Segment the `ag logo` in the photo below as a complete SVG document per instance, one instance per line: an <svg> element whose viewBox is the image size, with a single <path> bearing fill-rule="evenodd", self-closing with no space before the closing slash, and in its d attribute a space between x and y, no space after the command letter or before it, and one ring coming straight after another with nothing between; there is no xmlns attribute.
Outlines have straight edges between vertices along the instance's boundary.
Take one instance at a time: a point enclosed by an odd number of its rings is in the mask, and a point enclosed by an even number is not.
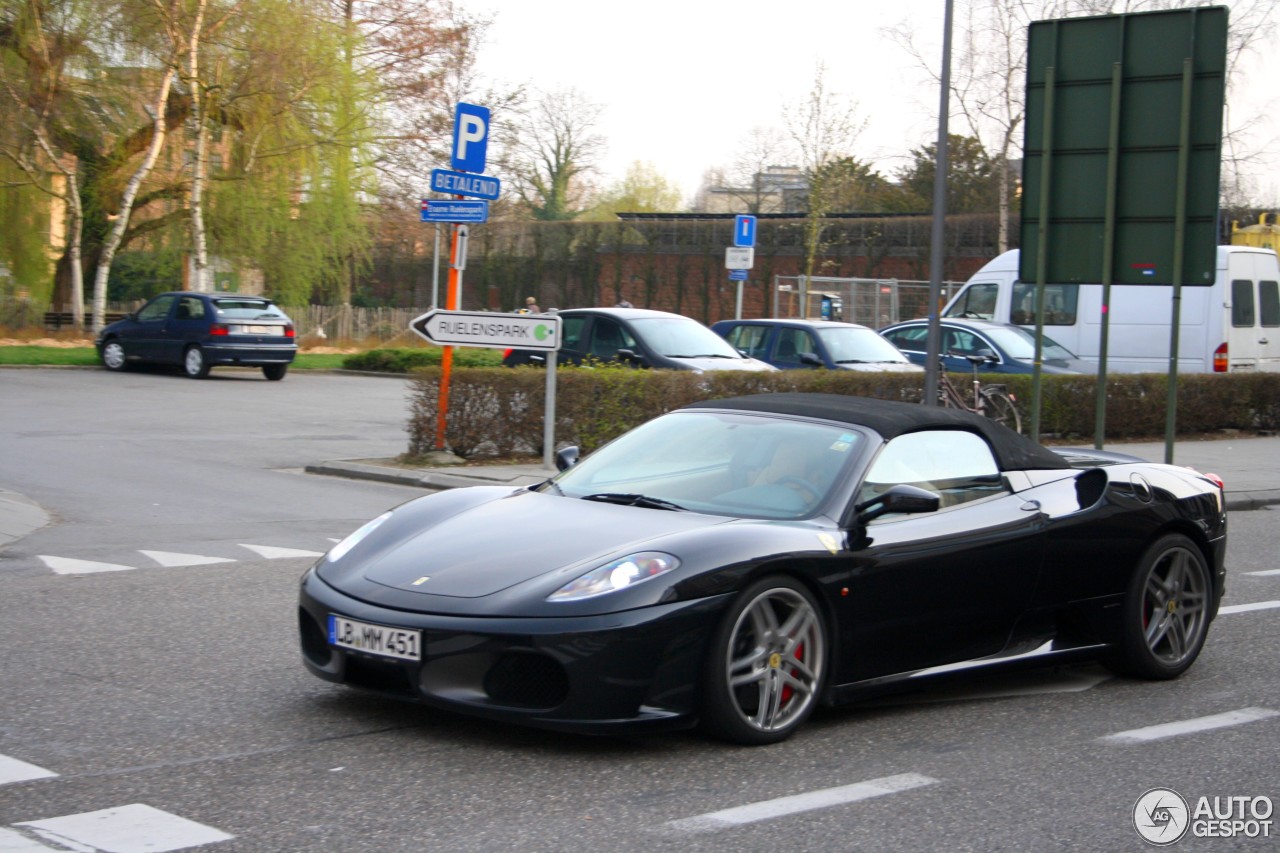
<svg viewBox="0 0 1280 853"><path fill-rule="evenodd" d="M1142 795L1135 804L1133 814L1133 824L1139 835L1147 842L1156 846L1166 846L1176 843L1186 834L1190 821L1190 812L1186 800L1177 792L1167 788L1154 788Z"/></svg>

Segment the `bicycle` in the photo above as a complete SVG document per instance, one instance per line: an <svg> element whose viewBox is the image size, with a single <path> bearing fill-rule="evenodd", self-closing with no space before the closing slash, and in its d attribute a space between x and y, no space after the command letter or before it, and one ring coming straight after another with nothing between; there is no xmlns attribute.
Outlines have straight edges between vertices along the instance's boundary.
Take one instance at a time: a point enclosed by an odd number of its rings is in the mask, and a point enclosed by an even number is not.
<svg viewBox="0 0 1280 853"><path fill-rule="evenodd" d="M944 363L940 365L939 378L939 400L943 405L983 415L1017 432L1021 433L1021 419L1015 403L1015 396L1009 393L1003 384L982 384L978 377L978 366L996 361L990 355L963 355L947 352L948 356L965 358L972 366L972 385L974 402L971 406L948 376Z"/></svg>

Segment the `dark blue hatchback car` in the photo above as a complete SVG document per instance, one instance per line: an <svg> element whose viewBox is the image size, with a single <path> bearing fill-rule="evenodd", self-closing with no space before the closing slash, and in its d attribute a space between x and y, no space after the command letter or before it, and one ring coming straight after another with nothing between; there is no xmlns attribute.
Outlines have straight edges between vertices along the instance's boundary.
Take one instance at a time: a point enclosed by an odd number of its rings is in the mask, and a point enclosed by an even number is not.
<svg viewBox="0 0 1280 853"><path fill-rule="evenodd" d="M973 366L966 356L987 356L988 362L979 368L981 372L1013 374L1030 374L1034 371L1035 335L1019 326L991 321L951 318L945 318L940 321L942 361L947 371L969 373ZM891 342L916 364L926 364L928 322L925 318L895 324L879 330L881 335ZM1096 373L1096 367L1079 359L1076 355L1045 335L1042 339L1042 372L1048 374Z"/></svg>
<svg viewBox="0 0 1280 853"><path fill-rule="evenodd" d="M107 370L119 371L141 363L177 365L191 378L205 378L213 366L224 365L260 367L268 380L280 380L284 377L297 352L295 329L291 319L268 298L229 293L170 292L158 295L124 319L108 325L100 332L95 342L100 357Z"/></svg>

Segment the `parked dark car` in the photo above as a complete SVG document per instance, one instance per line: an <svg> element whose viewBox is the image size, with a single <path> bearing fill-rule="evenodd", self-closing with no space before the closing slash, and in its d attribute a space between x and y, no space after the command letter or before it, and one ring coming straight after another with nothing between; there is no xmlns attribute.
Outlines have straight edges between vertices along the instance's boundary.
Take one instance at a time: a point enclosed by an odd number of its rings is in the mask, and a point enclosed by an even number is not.
<svg viewBox="0 0 1280 853"><path fill-rule="evenodd" d="M1035 346L1034 333L1015 325L990 321L947 318L941 321L941 351L947 371L970 373L973 365L965 356L988 355L989 362L979 368L983 372L1013 374L1033 374ZM920 319L891 325L879 330L881 335L891 342L913 362L922 366L926 363L928 320ZM1042 374L1067 374L1096 373L1095 366L1079 358L1073 353L1045 335L1042 348Z"/></svg>
<svg viewBox="0 0 1280 853"><path fill-rule="evenodd" d="M847 396L787 393L701 401L648 421L575 463L576 452L560 451L560 474L534 487L478 486L440 492L410 501L363 525L316 562L302 579L298 615L302 662L317 677L492 720L595 733L704 725L715 736L747 744L778 742L797 730L817 704L834 704L968 670L1098 658L1119 673L1152 680L1173 679L1193 665L1223 595L1227 522L1221 481L1185 468L1078 450L1062 456L986 418L960 410Z"/></svg>
<svg viewBox="0 0 1280 853"><path fill-rule="evenodd" d="M722 320L710 327L739 351L781 369L806 369L822 368L851 370L865 372L923 372L923 368L914 364L894 346L872 329L858 324L823 320L781 319L754 319L750 320Z"/></svg>
<svg viewBox="0 0 1280 853"><path fill-rule="evenodd" d="M615 361L638 367L702 371L721 370L770 371L776 369L755 359L745 357L704 325L690 318L668 312L630 308L577 308L558 311L562 326L562 347L558 354L558 363L581 364L584 360ZM506 352L503 363L508 366L544 363L544 353L517 349Z"/></svg>
<svg viewBox="0 0 1280 853"><path fill-rule="evenodd" d="M222 365L260 367L268 380L280 380L284 377L297 352L295 329L289 317L268 298L230 293L170 292L157 295L137 311L103 328L95 342L101 360L108 370L121 371L135 364L147 363L180 366L189 377L205 378L212 367Z"/></svg>

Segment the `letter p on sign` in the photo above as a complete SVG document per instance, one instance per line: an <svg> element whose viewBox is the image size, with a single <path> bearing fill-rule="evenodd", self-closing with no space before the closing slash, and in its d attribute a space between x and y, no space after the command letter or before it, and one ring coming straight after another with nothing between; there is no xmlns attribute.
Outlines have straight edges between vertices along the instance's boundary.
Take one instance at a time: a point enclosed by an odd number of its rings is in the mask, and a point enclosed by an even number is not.
<svg viewBox="0 0 1280 853"><path fill-rule="evenodd" d="M452 156L452 166L455 170L480 173L484 171L486 162L488 129L490 118L490 109L483 107L460 102L456 106Z"/></svg>

